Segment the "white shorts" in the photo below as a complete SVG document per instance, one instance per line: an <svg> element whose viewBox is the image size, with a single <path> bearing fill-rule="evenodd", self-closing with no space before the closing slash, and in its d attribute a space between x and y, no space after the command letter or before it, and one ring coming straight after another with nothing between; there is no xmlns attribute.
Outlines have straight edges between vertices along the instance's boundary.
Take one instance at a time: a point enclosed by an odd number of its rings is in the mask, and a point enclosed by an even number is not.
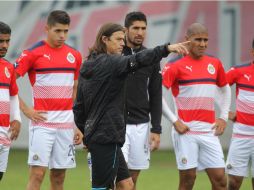
<svg viewBox="0 0 254 190"><path fill-rule="evenodd" d="M64 129L58 128L51 128L35 126L30 126L29 131L29 149L28 164L30 165L41 166L58 169L72 168L76 167L75 156L75 148L73 142L74 132L73 128Z"/></svg>
<svg viewBox="0 0 254 190"><path fill-rule="evenodd" d="M0 172L5 172L7 167L8 162L8 158L10 149L11 141L8 136L9 135L8 133L9 127L0 127Z"/></svg>
<svg viewBox="0 0 254 190"><path fill-rule="evenodd" d="M248 177L249 172L249 168L251 165L251 174L253 178L254 176L254 139L252 138L232 138L228 154L226 166L226 171L227 173L232 175L239 176Z"/></svg>
<svg viewBox="0 0 254 190"><path fill-rule="evenodd" d="M125 142L122 148L122 151L126 161L129 169L136 170L148 169L149 167L150 155L149 136L149 132L150 128L148 123L143 123L145 124L129 125L129 123L126 127L126 131Z"/></svg>
<svg viewBox="0 0 254 190"><path fill-rule="evenodd" d="M181 170L185 170L193 168L197 168L197 170L203 170L209 168L224 168L225 166L224 156L223 153L219 138L212 133L198 134L189 134L181 135L172 128L172 138L176 157L178 169Z"/></svg>

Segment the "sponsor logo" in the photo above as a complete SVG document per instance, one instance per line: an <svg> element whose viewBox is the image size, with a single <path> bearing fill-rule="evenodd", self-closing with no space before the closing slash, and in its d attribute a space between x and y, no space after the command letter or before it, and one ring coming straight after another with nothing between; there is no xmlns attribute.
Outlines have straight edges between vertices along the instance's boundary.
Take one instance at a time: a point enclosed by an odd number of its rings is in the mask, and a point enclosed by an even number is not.
<svg viewBox="0 0 254 190"><path fill-rule="evenodd" d="M249 82L251 78L251 75L244 74L244 76Z"/></svg>
<svg viewBox="0 0 254 190"><path fill-rule="evenodd" d="M35 160L35 161L39 159L39 157L36 153L34 156L33 154L33 160Z"/></svg>
<svg viewBox="0 0 254 190"><path fill-rule="evenodd" d="M74 63L75 62L75 58L72 53L69 52L67 55L67 59L70 63Z"/></svg>
<svg viewBox="0 0 254 190"><path fill-rule="evenodd" d="M44 54L43 56L49 60L50 60L50 54Z"/></svg>
<svg viewBox="0 0 254 190"><path fill-rule="evenodd" d="M214 66L210 63L209 62L207 69L210 74L215 74L215 70Z"/></svg>
<svg viewBox="0 0 254 190"><path fill-rule="evenodd" d="M192 66L186 66L184 67L192 72Z"/></svg>
<svg viewBox="0 0 254 190"><path fill-rule="evenodd" d="M9 68L5 67L5 74L7 78L10 78L10 74L8 69Z"/></svg>

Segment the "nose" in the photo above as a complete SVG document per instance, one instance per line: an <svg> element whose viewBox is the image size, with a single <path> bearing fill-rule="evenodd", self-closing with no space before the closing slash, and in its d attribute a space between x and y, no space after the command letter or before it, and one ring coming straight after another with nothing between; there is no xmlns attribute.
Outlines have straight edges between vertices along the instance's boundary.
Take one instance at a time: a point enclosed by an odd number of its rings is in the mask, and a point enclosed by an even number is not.
<svg viewBox="0 0 254 190"><path fill-rule="evenodd" d="M203 47L207 45L206 44L205 40L201 40L200 45L201 46Z"/></svg>
<svg viewBox="0 0 254 190"><path fill-rule="evenodd" d="M7 49L9 46L9 42L7 41L3 41L2 46L2 47Z"/></svg>

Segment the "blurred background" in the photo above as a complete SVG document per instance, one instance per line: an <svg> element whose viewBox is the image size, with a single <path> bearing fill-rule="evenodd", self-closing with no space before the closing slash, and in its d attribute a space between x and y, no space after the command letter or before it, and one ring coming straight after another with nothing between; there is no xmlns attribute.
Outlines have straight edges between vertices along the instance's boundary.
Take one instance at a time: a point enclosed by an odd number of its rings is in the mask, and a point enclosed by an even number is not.
<svg viewBox="0 0 254 190"><path fill-rule="evenodd" d="M94 41L98 29L104 22L115 22L123 24L125 15L129 12L138 10L143 11L146 15L148 20L147 37L144 45L148 47L153 47L168 42L173 43L183 41L186 28L193 22L199 22L204 24L209 29L209 43L207 53L215 56L221 59L227 71L232 65L244 63L250 61L252 58L250 53L251 45L254 35L254 28L252 24L254 23L254 2L248 1L105 1L101 0L97 1L55 1L0 1L0 20L9 24L12 29L12 35L11 44L6 58L14 63L16 58L21 54L22 50L26 49L39 40L44 39L44 27L46 22L46 18L49 12L56 9L66 10L71 15L71 26L67 43L81 51L84 59L87 55L88 49ZM167 149L172 148L171 138L170 136L171 124L163 117L162 122L163 129L161 145L161 149ZM26 148L28 143L28 121L22 114L23 118L21 134L18 140L14 142L13 147L20 148ZM31 93L30 84L26 76L25 79L18 80L21 95L26 101L31 103ZM230 141L231 129L231 123L228 122L229 126L221 139L224 148L228 147ZM171 105L171 100L169 92L162 92ZM161 67L163 68L169 57L162 60Z"/></svg>

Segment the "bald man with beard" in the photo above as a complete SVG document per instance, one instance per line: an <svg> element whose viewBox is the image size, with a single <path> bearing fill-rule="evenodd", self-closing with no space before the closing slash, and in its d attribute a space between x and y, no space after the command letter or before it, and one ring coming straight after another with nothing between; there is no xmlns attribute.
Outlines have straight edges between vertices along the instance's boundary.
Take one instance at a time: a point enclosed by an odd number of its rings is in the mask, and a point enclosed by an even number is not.
<svg viewBox="0 0 254 190"><path fill-rule="evenodd" d="M172 133L172 137L180 179L179 186L179 190L191 190L194 185L197 170L205 170L210 180L213 190L226 190L225 165L223 151L218 136L223 134L227 122L231 96L229 86L226 80L225 72L221 62L219 59L205 54L208 44L208 31L206 27L199 23L193 23L187 30L185 38L190 41L189 48L189 54L183 57L179 57L169 62L165 67L163 71L163 86L167 89L171 89L176 109L175 114L171 111L163 99L163 113L173 124ZM215 119L215 110L214 106L216 99L216 93L217 87L219 90L219 98L224 101L220 105L220 113L219 118Z"/></svg>

